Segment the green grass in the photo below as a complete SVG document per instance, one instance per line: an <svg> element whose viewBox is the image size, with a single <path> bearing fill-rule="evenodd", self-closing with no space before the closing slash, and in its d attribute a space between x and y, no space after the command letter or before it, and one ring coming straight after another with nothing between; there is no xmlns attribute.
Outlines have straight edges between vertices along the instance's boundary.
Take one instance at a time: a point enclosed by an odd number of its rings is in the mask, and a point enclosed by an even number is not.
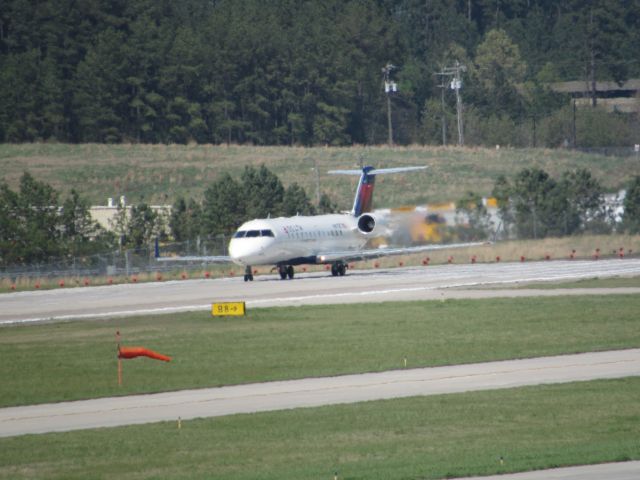
<svg viewBox="0 0 640 480"><path fill-rule="evenodd" d="M605 288L640 287L640 277L614 277L612 278L598 278L567 282L537 283L530 283L532 284L518 286L519 289L528 289L532 288L541 289L576 288Z"/></svg>
<svg viewBox="0 0 640 480"><path fill-rule="evenodd" d="M401 367L406 356L409 367L430 366L635 347L640 346L640 295L618 295L614 297L601 296L441 301L255 309L245 319L212 319L207 312L96 321L8 327L0 328L0 377L3 383L0 392L0 406L4 406L209 386L387 370ZM144 359L124 361L124 387L116 386L115 332L118 328L122 332L124 345L141 345L175 357L170 364Z"/></svg>
<svg viewBox="0 0 640 480"><path fill-rule="evenodd" d="M358 166L360 159L375 166L428 165L428 170L410 175L389 176L380 181L376 189L375 200L376 206L387 207L453 200L457 200L469 189L488 196L498 175L512 176L524 167L541 167L555 177L567 169L586 168L609 190L616 190L625 185L637 169L635 157L609 157L566 150L520 149L447 148L414 146L394 147L305 148L195 145L3 144L0 148L0 169L3 178L15 189L22 171L29 170L37 179L45 181L64 193L74 188L95 204L105 204L107 197L127 196L131 202L138 202L142 196L145 201L155 203L171 202L179 195L200 198L205 188L225 170L238 177L246 165L266 164L288 185L294 181L302 185L312 197L315 191L314 159L319 167L321 190L330 194L343 209L351 206L356 179L344 176L329 176L326 172L333 168L352 168Z"/></svg>
<svg viewBox="0 0 640 480"><path fill-rule="evenodd" d="M431 479L455 476L482 475L571 465L640 459L640 377L621 379L370 402L357 404L185 421L179 431L175 422L0 439L0 478L23 479L41 478L58 479L164 478L181 479L331 479L337 470L340 480L373 479Z"/></svg>

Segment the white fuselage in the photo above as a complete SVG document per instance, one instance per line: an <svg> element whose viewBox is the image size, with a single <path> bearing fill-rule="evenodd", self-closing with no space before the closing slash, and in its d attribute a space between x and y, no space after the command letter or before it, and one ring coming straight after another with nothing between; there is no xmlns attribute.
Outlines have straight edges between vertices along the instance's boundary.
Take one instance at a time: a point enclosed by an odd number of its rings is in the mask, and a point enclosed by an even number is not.
<svg viewBox="0 0 640 480"><path fill-rule="evenodd" d="M264 265L312 263L320 253L330 251L345 251L361 249L368 239L358 231L356 218L349 214L326 214L328 215L284 217L269 219L257 219L244 223L238 230L229 244L229 255L234 262L241 265Z"/></svg>

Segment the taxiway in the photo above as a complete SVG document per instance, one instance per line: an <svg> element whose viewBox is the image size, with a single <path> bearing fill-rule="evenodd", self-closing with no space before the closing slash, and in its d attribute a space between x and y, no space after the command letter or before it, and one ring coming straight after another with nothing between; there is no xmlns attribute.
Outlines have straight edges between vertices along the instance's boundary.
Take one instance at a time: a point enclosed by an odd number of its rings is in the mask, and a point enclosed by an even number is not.
<svg viewBox="0 0 640 480"><path fill-rule="evenodd" d="M465 477L465 480L637 480L640 476L640 461L628 461L630 462L610 463L570 467L502 475L478 477Z"/></svg>
<svg viewBox="0 0 640 480"><path fill-rule="evenodd" d="M518 387L522 386L634 376L640 375L640 348L616 351L578 354L441 367L389 371L385 372L273 382L225 387L95 399L91 400L4 408L0 410L0 436L8 436L138 424L181 419L187 419L330 405L396 398Z"/></svg>

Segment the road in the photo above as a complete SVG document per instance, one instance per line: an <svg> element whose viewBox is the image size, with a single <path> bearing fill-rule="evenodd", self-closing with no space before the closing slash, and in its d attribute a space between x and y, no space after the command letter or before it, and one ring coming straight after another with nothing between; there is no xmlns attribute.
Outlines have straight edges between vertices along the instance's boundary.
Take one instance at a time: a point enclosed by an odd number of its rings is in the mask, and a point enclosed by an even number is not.
<svg viewBox="0 0 640 480"><path fill-rule="evenodd" d="M334 278L324 272L300 274L293 280L281 281L273 275L259 276L254 282L246 283L240 278L177 281L11 293L0 295L0 325L73 319L90 319L115 316L205 310L210 309L212 301L246 301L248 308L292 305L336 303L376 302L396 300L420 300L446 298L484 298L488 297L575 294L585 294L580 290L464 290L463 287L511 285L524 282L573 280L585 278L640 275L640 259L628 259L623 260L569 261L449 265L387 269L350 271L347 276ZM640 293L640 289L604 289L600 293Z"/></svg>
<svg viewBox="0 0 640 480"><path fill-rule="evenodd" d="M640 462L636 461L612 463L553 469L502 475L478 477L465 477L464 480L638 480L640 477Z"/></svg>
<svg viewBox="0 0 640 480"><path fill-rule="evenodd" d="M205 389L189 390L146 395L138 395L0 409L0 436L8 436L149 423L153 422L216 416L360 402L365 401L472 391L609 378L617 378L640 375L640 348L618 351L591 353L430 368L399 370L386 372L273 382Z"/></svg>

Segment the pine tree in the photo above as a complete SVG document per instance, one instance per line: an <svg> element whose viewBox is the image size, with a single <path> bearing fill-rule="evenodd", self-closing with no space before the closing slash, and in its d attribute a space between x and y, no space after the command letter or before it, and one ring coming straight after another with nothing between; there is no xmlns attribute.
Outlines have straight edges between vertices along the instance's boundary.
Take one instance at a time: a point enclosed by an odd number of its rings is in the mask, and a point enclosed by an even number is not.
<svg viewBox="0 0 640 480"><path fill-rule="evenodd" d="M282 213L284 216L305 215L314 215L316 212L315 208L312 204L305 191L301 186L294 182L286 188L283 197L283 208Z"/></svg>
<svg viewBox="0 0 640 480"><path fill-rule="evenodd" d="M276 175L263 165L257 168L251 167L245 167L240 180L240 188L246 207L245 218L265 218L269 216L280 216L283 206L284 188L280 180Z"/></svg>
<svg viewBox="0 0 640 480"><path fill-rule="evenodd" d="M202 213L203 233L208 236L215 236L221 234L229 235L233 233L247 217L246 208L246 201L242 186L227 173L223 173L213 184L208 187L204 194L204 198L202 206Z"/></svg>

